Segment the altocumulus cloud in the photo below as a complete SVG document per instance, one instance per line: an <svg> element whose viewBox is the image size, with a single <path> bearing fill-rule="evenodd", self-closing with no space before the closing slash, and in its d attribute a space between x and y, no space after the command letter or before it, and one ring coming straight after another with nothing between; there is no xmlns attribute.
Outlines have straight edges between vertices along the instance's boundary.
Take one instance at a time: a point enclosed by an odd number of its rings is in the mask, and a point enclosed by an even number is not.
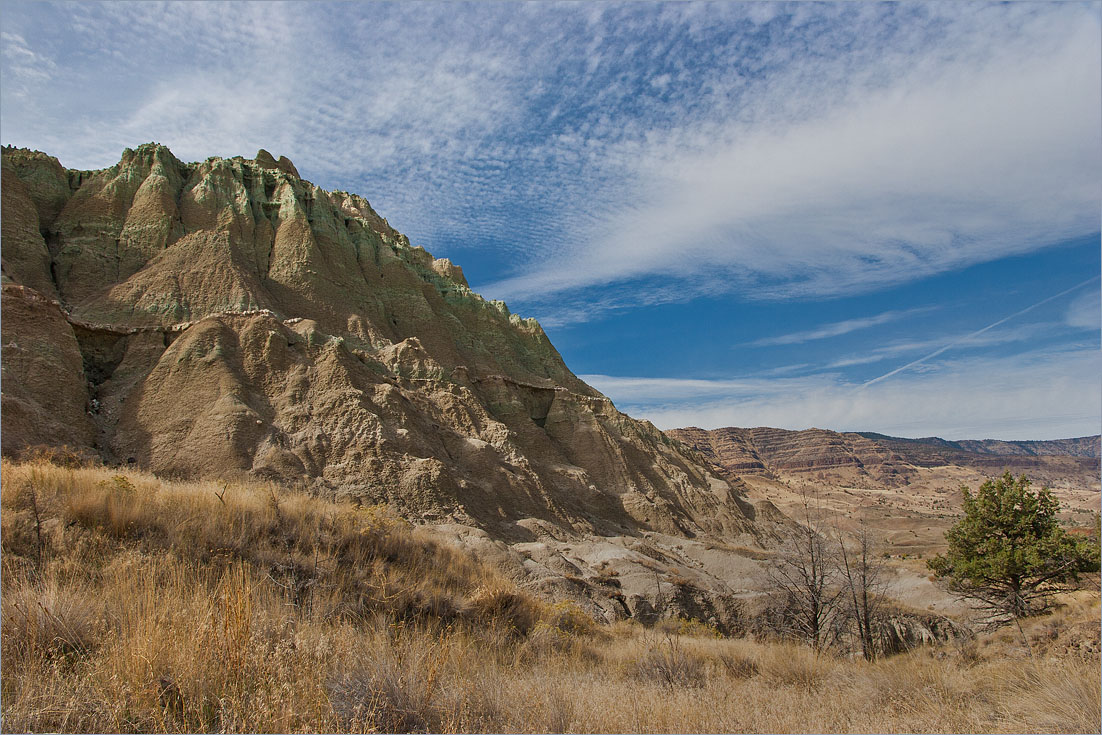
<svg viewBox="0 0 1102 735"><path fill-rule="evenodd" d="M125 146L156 139L187 160L267 149L292 157L304 176L326 187L358 191L417 244L463 263L479 291L560 325L606 313L733 292L752 299L825 297L864 292L1098 232L1102 143L1099 4L859 3L398 4L196 3L8 3L0 43L2 142L41 148L76 169L111 166ZM803 378L792 365L746 380L710 381L589 377L621 404L663 424L826 426L914 434L960 428L960 435L1060 435L1097 432L1097 347L986 361L979 357L932 364L922 357L907 371L865 387L832 372ZM759 347L797 345L890 324L903 328L910 311L879 306L868 317L780 328L776 336L756 334ZM861 353L838 356L828 370L939 351L946 346L904 336ZM1067 307L1065 329L1098 331L1097 288ZM1035 331L959 334L950 347L1028 341Z"/></svg>

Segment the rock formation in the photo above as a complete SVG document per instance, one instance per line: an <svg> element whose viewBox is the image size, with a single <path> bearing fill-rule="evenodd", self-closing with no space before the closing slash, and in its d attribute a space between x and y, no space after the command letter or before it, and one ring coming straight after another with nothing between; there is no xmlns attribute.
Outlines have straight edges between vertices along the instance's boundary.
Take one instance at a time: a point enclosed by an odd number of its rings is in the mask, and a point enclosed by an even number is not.
<svg viewBox="0 0 1102 735"><path fill-rule="evenodd" d="M890 483L892 477L907 472L907 463L898 453L876 442L857 434L845 434L819 429L792 431L762 427L747 429L731 427L708 431L694 427L672 430L667 433L698 450L730 480L746 474L763 474L772 476L785 471L814 471L842 467L855 468Z"/></svg>
<svg viewBox="0 0 1102 735"><path fill-rule="evenodd" d="M936 437L906 439L861 431L860 436L867 438L906 457L907 461L916 465L933 465L954 462L960 464L991 464L991 458L1007 459L1016 457L1013 461L1028 463L1027 457L1073 457L1097 460L1101 456L1099 435L1059 440L1036 441L972 440L949 441ZM1085 463L1096 465L1098 461Z"/></svg>
<svg viewBox="0 0 1102 735"><path fill-rule="evenodd" d="M667 431L669 435L695 448L730 481L744 475L778 476L789 472L804 473L840 468L852 468L859 474L893 487L915 476L917 468L956 465L965 467L1027 471L1045 467L1047 458L1059 458L1070 471L1097 475L1100 436L1052 441L946 440L938 438L904 439L873 433L842 433L819 429L796 431L760 427L746 428L729 427L712 430L691 427Z"/></svg>
<svg viewBox="0 0 1102 735"><path fill-rule="evenodd" d="M938 553L944 548L944 535L961 513L961 486L975 488L1007 471L1028 477L1039 487L1050 487L1063 507L1062 520L1073 527L1088 528L1098 505L1102 467L1096 453L1099 437L1040 442L1004 442L989 440L900 439L877 434L840 433L818 429L791 431L768 428L747 429L730 427L708 431L694 427L666 432L696 449L728 482L742 490L741 499L754 502L757 510L772 502L780 512L802 518L806 503L830 517L830 525L844 533L868 532L882 552L900 560ZM907 580L901 579L895 596L922 609L944 594L927 584L926 576L915 574Z"/></svg>
<svg viewBox="0 0 1102 735"><path fill-rule="evenodd" d="M633 420L571 373L539 325L471 292L460 268L411 244L357 195L324 190L300 178L291 161L268 154L183 164L164 146L148 144L124 152L118 164L100 171L69 171L44 153L6 147L3 153L3 450L10 454L34 444L64 444L96 451L108 462L134 463L162 474L227 478L251 475L369 503L387 503L422 522L456 522L488 529L498 538L532 542L558 529L611 536L659 531L680 537L756 533L732 489L689 450L645 422Z"/></svg>

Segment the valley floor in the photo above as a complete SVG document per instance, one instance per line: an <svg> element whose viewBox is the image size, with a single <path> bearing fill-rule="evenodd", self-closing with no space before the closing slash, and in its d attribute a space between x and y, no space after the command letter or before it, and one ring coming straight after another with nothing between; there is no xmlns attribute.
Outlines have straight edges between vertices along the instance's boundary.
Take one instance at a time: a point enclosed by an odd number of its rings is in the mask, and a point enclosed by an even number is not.
<svg viewBox="0 0 1102 735"><path fill-rule="evenodd" d="M547 604L520 591L497 571L376 508L361 508L283 492L274 487L165 482L139 473L48 463L5 463L2 472L2 727L3 731L465 732L1097 732L1101 730L1097 591L1077 593L1052 615L1027 621L1033 659L1004 631L962 644L930 647L873 662L838 658L786 643L712 637L704 626L668 623L649 629L629 622L599 627L569 603Z"/></svg>

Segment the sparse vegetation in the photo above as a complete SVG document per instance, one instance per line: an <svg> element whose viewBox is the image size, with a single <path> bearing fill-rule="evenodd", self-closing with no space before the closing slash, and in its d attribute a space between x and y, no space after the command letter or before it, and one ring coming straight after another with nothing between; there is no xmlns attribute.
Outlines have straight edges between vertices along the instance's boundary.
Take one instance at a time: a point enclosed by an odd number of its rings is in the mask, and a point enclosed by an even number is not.
<svg viewBox="0 0 1102 735"><path fill-rule="evenodd" d="M876 631L885 627L886 590L883 557L878 555L867 525L862 521L852 539L835 526L830 535L817 497L803 492L800 516L795 529L784 546L770 558L767 567L768 597L759 628L778 633L783 637L804 642L817 652L830 647L837 653L857 652L870 661L885 650L885 643Z"/></svg>
<svg viewBox="0 0 1102 735"><path fill-rule="evenodd" d="M469 731L832 732L1099 731L1098 639L1077 639L1097 632L1098 595L1082 593L1050 617L1024 621L1039 656L1037 667L1024 667L1021 651L992 636L965 646L926 648L878 661L849 660L788 643L719 639L704 625L673 621L650 630L630 621L598 627L570 602L550 605L535 599L493 570L380 509L328 502L262 485L162 482L141 473L37 461L2 464L2 719L6 731Z"/></svg>

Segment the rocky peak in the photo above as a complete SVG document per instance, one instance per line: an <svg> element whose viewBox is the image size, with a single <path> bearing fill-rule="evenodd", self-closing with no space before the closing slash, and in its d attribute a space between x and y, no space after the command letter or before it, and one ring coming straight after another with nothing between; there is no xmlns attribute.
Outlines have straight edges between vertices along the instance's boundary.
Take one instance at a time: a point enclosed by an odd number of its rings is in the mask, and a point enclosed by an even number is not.
<svg viewBox="0 0 1102 735"><path fill-rule="evenodd" d="M455 520L494 529L499 536L525 540L546 532L729 534L755 533L730 487L682 446L616 410L610 401L572 374L535 320L524 319L471 291L460 267L409 243L359 195L327 191L301 178L291 162L260 149L254 159L213 157L198 163L181 163L166 147L151 143L126 150L117 165L98 171L68 171L44 153L4 149L4 323L3 446L8 453L32 443L65 441L99 452L108 461L131 462L158 472L212 477L261 476L367 502L386 502L422 520ZM46 363L64 372L48 386L32 378ZM74 430L46 429L41 417L60 413Z"/></svg>
<svg viewBox="0 0 1102 735"><path fill-rule="evenodd" d="M253 160L256 166L268 170L277 170L299 179L299 173L291 161L284 156L280 156L278 161L266 150L260 149Z"/></svg>

